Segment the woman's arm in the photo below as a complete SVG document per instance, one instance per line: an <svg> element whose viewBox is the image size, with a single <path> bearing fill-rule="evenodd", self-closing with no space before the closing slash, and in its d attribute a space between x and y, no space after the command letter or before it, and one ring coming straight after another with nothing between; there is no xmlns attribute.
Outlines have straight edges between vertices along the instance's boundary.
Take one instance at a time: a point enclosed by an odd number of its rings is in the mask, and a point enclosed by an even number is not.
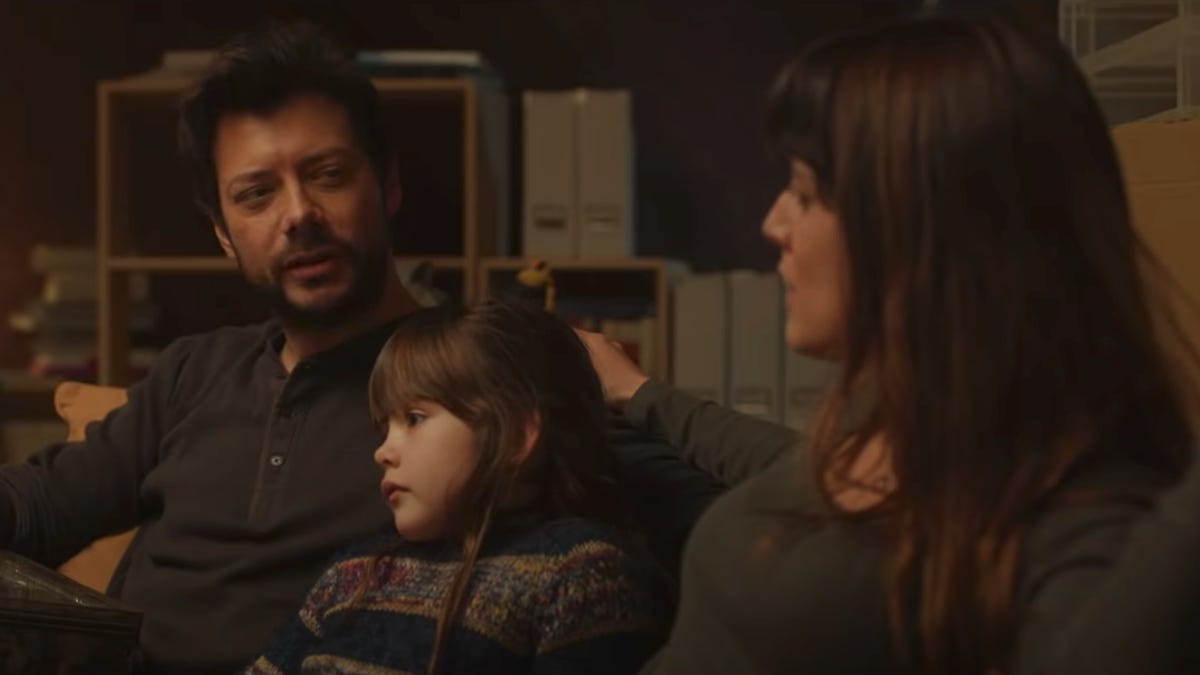
<svg viewBox="0 0 1200 675"><path fill-rule="evenodd" d="M638 429L662 439L672 446L684 457L727 485L732 486L756 474L787 453L799 451L803 439L791 428L761 420L697 398L663 383L649 378L626 356L621 348L596 332L577 331L588 350L609 404L623 409L625 417Z"/></svg>
<svg viewBox="0 0 1200 675"><path fill-rule="evenodd" d="M801 452L803 437L793 429L746 415L709 401L702 400L656 380L647 380L637 391L624 409L625 417L637 427L662 438L684 457L728 485L733 486L757 474L787 454Z"/></svg>

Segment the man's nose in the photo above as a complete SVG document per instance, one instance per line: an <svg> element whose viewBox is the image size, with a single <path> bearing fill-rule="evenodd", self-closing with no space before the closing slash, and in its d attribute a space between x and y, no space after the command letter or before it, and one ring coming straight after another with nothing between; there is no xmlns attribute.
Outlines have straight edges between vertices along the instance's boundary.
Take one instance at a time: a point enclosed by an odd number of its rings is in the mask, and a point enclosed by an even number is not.
<svg viewBox="0 0 1200 675"><path fill-rule="evenodd" d="M289 181L284 190L285 209L284 216L285 231L289 234L308 227L320 222L321 215L318 203L312 199L305 187L297 181Z"/></svg>

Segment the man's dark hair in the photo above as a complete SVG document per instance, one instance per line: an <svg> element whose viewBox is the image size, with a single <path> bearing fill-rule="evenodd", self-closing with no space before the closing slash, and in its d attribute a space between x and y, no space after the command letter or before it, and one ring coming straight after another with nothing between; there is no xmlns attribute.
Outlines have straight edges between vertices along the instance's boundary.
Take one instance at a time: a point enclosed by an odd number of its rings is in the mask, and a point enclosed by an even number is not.
<svg viewBox="0 0 1200 675"><path fill-rule="evenodd" d="M381 184L388 169L390 152L379 110L377 92L367 76L357 68L344 50L316 26L305 22L271 26L260 31L238 35L222 47L201 78L181 99L178 138L181 157L190 175L195 199L199 207L218 224L223 224L213 158L213 143L217 123L223 114L234 112L269 113L295 95L303 93L318 93L329 97L346 111L353 133L372 164Z"/></svg>

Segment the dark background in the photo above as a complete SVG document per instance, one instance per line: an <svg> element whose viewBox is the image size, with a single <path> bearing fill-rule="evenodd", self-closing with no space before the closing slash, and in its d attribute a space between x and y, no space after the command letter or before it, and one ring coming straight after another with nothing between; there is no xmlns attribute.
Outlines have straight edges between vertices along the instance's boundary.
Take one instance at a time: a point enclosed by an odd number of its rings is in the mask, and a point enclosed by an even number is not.
<svg viewBox="0 0 1200 675"><path fill-rule="evenodd" d="M388 2L32 0L0 0L0 368L23 368L29 357L25 339L7 329L7 317L38 294L41 281L26 268L33 243L92 245L95 234L95 82L153 69L165 49L213 49L233 33L269 19L306 18L319 22L357 49L434 48L479 50L504 75L512 96L514 117L520 89L623 86L633 90L638 184L637 254L680 258L698 269L773 266L773 253L757 234L758 223L784 178L780 167L770 163L761 134L762 96L775 71L792 53L816 37L914 8L917 0L720 0L685 2L613 0L532 0ZM1056 12L1052 0L1015 0L1053 28ZM513 223L519 223L519 173L513 172Z"/></svg>

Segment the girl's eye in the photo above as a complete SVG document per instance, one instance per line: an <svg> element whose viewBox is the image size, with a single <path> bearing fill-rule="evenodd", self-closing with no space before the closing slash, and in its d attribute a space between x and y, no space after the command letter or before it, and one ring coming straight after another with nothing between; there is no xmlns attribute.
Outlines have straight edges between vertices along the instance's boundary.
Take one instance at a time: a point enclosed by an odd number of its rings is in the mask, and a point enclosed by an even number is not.
<svg viewBox="0 0 1200 675"><path fill-rule="evenodd" d="M419 411L409 411L404 414L404 419L406 426L411 427L417 426L426 419L426 415Z"/></svg>

